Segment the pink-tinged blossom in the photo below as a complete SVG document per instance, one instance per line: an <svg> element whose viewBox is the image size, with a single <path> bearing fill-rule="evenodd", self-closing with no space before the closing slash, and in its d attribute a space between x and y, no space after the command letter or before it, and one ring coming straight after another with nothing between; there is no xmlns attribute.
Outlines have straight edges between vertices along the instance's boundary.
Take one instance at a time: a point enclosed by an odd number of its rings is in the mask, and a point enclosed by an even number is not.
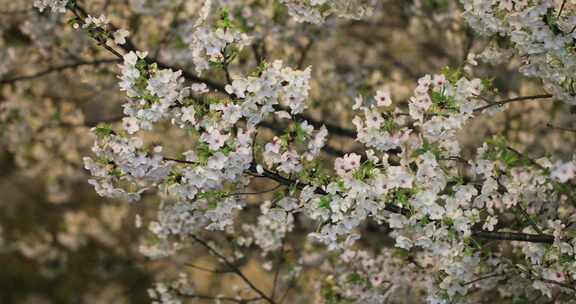
<svg viewBox="0 0 576 304"><path fill-rule="evenodd" d="M226 141L230 138L230 135L226 133L221 133L221 131L215 128L208 128L210 129L206 132L202 134L201 139L209 145L210 149L215 151L218 150L225 145Z"/></svg>
<svg viewBox="0 0 576 304"><path fill-rule="evenodd" d="M337 158L334 163L334 166L337 174L342 177L349 177L352 173L354 171L360 167L361 163L361 156L354 153L350 154L346 154L341 158Z"/></svg>
<svg viewBox="0 0 576 304"><path fill-rule="evenodd" d="M551 178L559 182L564 183L574 178L574 177L576 173L576 165L573 161L567 162L565 162L557 161L552 168L551 175L550 173Z"/></svg>
<svg viewBox="0 0 576 304"><path fill-rule="evenodd" d="M376 96L374 97L376 101L377 106L382 107L386 107L391 105L392 104L391 93L389 88L388 87L384 87L376 92Z"/></svg>

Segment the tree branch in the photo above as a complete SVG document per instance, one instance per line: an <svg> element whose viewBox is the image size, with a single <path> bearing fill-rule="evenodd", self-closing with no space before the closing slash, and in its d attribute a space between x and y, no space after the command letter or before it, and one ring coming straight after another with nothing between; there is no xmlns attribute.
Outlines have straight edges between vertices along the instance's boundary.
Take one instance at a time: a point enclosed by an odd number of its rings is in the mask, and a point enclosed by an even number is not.
<svg viewBox="0 0 576 304"><path fill-rule="evenodd" d="M468 282L463 283L462 286L465 286L473 284L480 281L496 277L505 276L504 274L494 273L495 274L491 274L479 277L476 279L472 280Z"/></svg>
<svg viewBox="0 0 576 304"><path fill-rule="evenodd" d="M213 296L198 294L190 294L184 293L178 290L175 290L179 296L188 298L204 300L215 301L224 301L242 304L244 304L261 300L263 298L257 297L258 298L242 299L233 298L231 297Z"/></svg>
<svg viewBox="0 0 576 304"><path fill-rule="evenodd" d="M531 100L544 99L552 98L554 96L550 94L539 94L541 95L524 96L512 98L507 99L491 103L487 105L477 108L473 110L475 113L480 112L489 108L497 106L501 106L512 102L523 101Z"/></svg>
<svg viewBox="0 0 576 304"><path fill-rule="evenodd" d="M474 230L472 233L472 237L490 240L513 241L540 243L550 244L554 243L554 238L552 235L542 234L531 234L512 232L503 232L479 230ZM289 179L267 169L264 169L261 175L257 172L255 163L245 172L254 176L268 178L286 186L295 187L300 190L301 190L310 185L296 180ZM410 210L387 202L383 209L392 213L401 214L407 216L411 214ZM320 187L316 187L314 193L321 195L326 195L329 193ZM192 162L170 158L165 158L166 160L170 160L182 163L195 164Z"/></svg>
<svg viewBox="0 0 576 304"><path fill-rule="evenodd" d="M552 244L554 241L554 236L543 234L534 235L536 234L530 234L510 232L494 232L481 230L477 230L472 233L472 237L483 239L509 241L517 241ZM293 180L284 177L269 170L265 169L261 176L266 177L288 186L294 186L301 190L309 185ZM387 202L384 208L387 211L408 216L410 215L410 210ZM328 194L325 190L317 187L314 192L317 194L324 195ZM250 168L251 172L256 173L255 165Z"/></svg>
<svg viewBox="0 0 576 304"><path fill-rule="evenodd" d="M222 254L211 246L205 241L201 239L195 235L190 235L194 240L200 244L217 257L222 260L231 271L237 275L255 292L259 295L270 304L275 304L275 301L254 285L239 269Z"/></svg>
<svg viewBox="0 0 576 304"><path fill-rule="evenodd" d="M190 263L185 263L184 265L188 267L206 272L214 273L219 274L233 273L233 271L228 269L222 269L224 270L218 269L213 269L195 265Z"/></svg>
<svg viewBox="0 0 576 304"><path fill-rule="evenodd" d="M285 240L283 237L282 241L280 251L278 254L274 276L271 299L274 299L276 294L277 286L280 273L284 259L284 254Z"/></svg>
<svg viewBox="0 0 576 304"><path fill-rule="evenodd" d="M576 129L573 129L564 127L556 126L551 123L547 123L546 126L547 127L553 129L562 131L567 132L569 132L576 133Z"/></svg>
<svg viewBox="0 0 576 304"><path fill-rule="evenodd" d="M492 240L509 241L513 241L528 242L539 243L552 244L554 241L554 237L550 235L546 235L544 234L540 235L519 233L513 232L496 232L488 231L478 230L472 232L472 236L477 238L484 239Z"/></svg>
<svg viewBox="0 0 576 304"><path fill-rule="evenodd" d="M83 66L95 66L103 64L116 63L121 61L118 59L99 59L101 60L87 61L82 61L51 67L47 69L37 73L29 75L15 76L17 77L6 79L0 80L0 85L5 84L10 84L15 83L21 81L30 80L42 77L49 74L59 72L70 69L74 69Z"/></svg>

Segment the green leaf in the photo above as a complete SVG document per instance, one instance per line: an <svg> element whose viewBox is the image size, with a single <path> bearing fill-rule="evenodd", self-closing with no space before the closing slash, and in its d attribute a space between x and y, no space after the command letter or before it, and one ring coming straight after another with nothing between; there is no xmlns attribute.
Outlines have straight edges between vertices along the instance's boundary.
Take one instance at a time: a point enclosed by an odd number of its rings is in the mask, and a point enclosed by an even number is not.
<svg viewBox="0 0 576 304"><path fill-rule="evenodd" d="M231 22L228 8L225 7L221 9L220 15L220 19L217 21L216 26L217 28L228 29L232 27L232 22Z"/></svg>
<svg viewBox="0 0 576 304"><path fill-rule="evenodd" d="M70 9L74 9L75 8L77 4L76 0L68 0L66 4L66 8Z"/></svg>
<svg viewBox="0 0 576 304"><path fill-rule="evenodd" d="M349 283L353 283L360 284L366 281L366 279L359 274L360 273L354 272L350 274L349 274L347 278L347 280Z"/></svg>
<svg viewBox="0 0 576 304"><path fill-rule="evenodd" d="M99 136L101 137L105 137L116 134L111 124L107 123L108 124L102 124L95 128L94 132Z"/></svg>
<svg viewBox="0 0 576 304"><path fill-rule="evenodd" d="M323 209L330 209L330 205L331 201L332 200L330 195L327 195L320 198L319 207Z"/></svg>
<svg viewBox="0 0 576 304"><path fill-rule="evenodd" d="M208 160L212 155L212 152L208 144L207 144L203 142L199 142L196 147L196 152L198 160L200 164L207 164Z"/></svg>
<svg viewBox="0 0 576 304"><path fill-rule="evenodd" d="M553 7L549 8L548 8L546 15L544 15L543 20L544 22L556 36L563 33L561 29L560 29L558 25L558 21Z"/></svg>
<svg viewBox="0 0 576 304"><path fill-rule="evenodd" d="M451 68L447 66L442 69L442 73L450 83L454 85L462 76L462 71L459 69L451 69Z"/></svg>
<svg viewBox="0 0 576 304"><path fill-rule="evenodd" d="M358 169L357 168L353 174L353 177L358 180L363 180L371 178L373 175L373 170L375 169L375 165L370 161L365 161Z"/></svg>

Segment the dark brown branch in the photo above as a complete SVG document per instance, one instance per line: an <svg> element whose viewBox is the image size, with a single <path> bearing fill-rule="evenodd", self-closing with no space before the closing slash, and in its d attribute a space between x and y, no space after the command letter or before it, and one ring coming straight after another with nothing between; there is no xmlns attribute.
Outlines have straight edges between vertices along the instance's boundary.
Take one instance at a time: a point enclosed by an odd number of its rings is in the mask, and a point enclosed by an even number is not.
<svg viewBox="0 0 576 304"><path fill-rule="evenodd" d="M204 300L215 301L224 301L242 304L244 304L258 301L263 299L261 297L246 299L240 299L229 297L217 296L213 296L198 294L189 294L176 290L173 289L179 296L187 298Z"/></svg>
<svg viewBox="0 0 576 304"><path fill-rule="evenodd" d="M542 235L528 234L512 232L495 232L479 230L473 232L472 236L476 238L491 240L510 241L517 241L526 242L541 243L552 244L554 241L554 237L550 235Z"/></svg>
<svg viewBox="0 0 576 304"><path fill-rule="evenodd" d="M513 241L553 244L555 238L551 235L543 234L529 234L513 232L503 232L479 230L472 231L472 237L477 238L490 240ZM265 168L261 175L257 171L254 163L246 173L259 177L265 177L287 186L294 187L301 190L310 185L284 177ZM408 216L411 214L410 210L393 204L387 203L384 208L384 210L394 213ZM323 189L319 187L316 187L314 193L321 195L327 195L328 193ZM168 158L165 159L183 163L194 164L191 162Z"/></svg>
<svg viewBox="0 0 576 304"><path fill-rule="evenodd" d="M547 122L546 127L557 130L568 132L576 133L576 129L572 129L564 127L556 126L550 123L548 123Z"/></svg>
<svg viewBox="0 0 576 304"><path fill-rule="evenodd" d="M565 6L566 2L566 0L563 0L562 2L556 18L559 19L561 16Z"/></svg>
<svg viewBox="0 0 576 304"><path fill-rule="evenodd" d="M496 277L504 276L506 275L496 273L495 274L491 274L479 277L479 278L472 280L468 282L463 283L462 286L465 286L473 284L480 281Z"/></svg>
<svg viewBox="0 0 576 304"><path fill-rule="evenodd" d="M282 241L280 251L279 251L276 263L276 267L274 275L271 298L274 299L276 294L277 286L280 273L284 259L284 254L285 240L283 237Z"/></svg>
<svg viewBox="0 0 576 304"><path fill-rule="evenodd" d="M308 54L312 47L314 43L314 41L315 40L311 39L310 40L305 46L301 47L301 49L300 56L298 60L297 67L298 69L302 69L306 60Z"/></svg>
<svg viewBox="0 0 576 304"><path fill-rule="evenodd" d="M300 190L302 190L309 185L298 181L289 179L282 176L267 169L265 169L260 175L258 172L254 163L249 169L248 172L273 180L283 185L291 187L295 187ZM321 188L317 187L315 190L315 194L324 195L329 194Z"/></svg>
<svg viewBox="0 0 576 304"><path fill-rule="evenodd" d="M42 77L46 75L70 69L74 69L83 66L96 66L98 65L119 62L119 59L100 59L102 60L86 61L81 61L63 65L51 67L47 69L37 73L29 75L15 76L17 77L6 79L0 80L0 84L10 84L15 83L21 81L30 80Z"/></svg>
<svg viewBox="0 0 576 304"><path fill-rule="evenodd" d="M537 235L511 232L493 232L481 230L478 230L473 232L472 236L481 239L498 240L519 241L550 244L554 242L554 236L542 234ZM280 175L268 170L263 171L262 176L272 179L288 186L294 186L300 190L309 185L300 182L288 179ZM396 205L387 203L384 208L387 211L408 216L410 215L410 210ZM316 188L315 191L316 194L324 195L329 194L321 188ZM255 172L255 167L250 169Z"/></svg>
<svg viewBox="0 0 576 304"><path fill-rule="evenodd" d="M28 14L33 12L33 10L29 9L25 10L26 9L22 10L0 10L0 15L11 15L24 14Z"/></svg>
<svg viewBox="0 0 576 304"><path fill-rule="evenodd" d="M185 263L184 265L188 267L206 272L221 274L228 273L232 273L233 271L229 269L213 269L195 265L190 263Z"/></svg>
<svg viewBox="0 0 576 304"><path fill-rule="evenodd" d="M285 185L279 184L273 188L267 190L252 192L242 192L232 193L226 196L226 197L233 196L252 195L258 195L272 192Z"/></svg>
<svg viewBox="0 0 576 304"><path fill-rule="evenodd" d="M190 236L197 242L207 249L210 252L220 259L234 273L238 276L255 292L264 300L265 300L269 303L274 304L275 301L258 288L242 273L238 267L231 262L222 254L211 246L205 241L194 235Z"/></svg>
<svg viewBox="0 0 576 304"><path fill-rule="evenodd" d="M257 66L259 66L266 60L265 55L265 44L264 39L260 39L251 45L252 52Z"/></svg>
<svg viewBox="0 0 576 304"><path fill-rule="evenodd" d="M474 109L474 112L480 112L489 108L497 106L501 106L512 102L525 101L529 100L546 99L551 98L554 96L550 94L539 94L541 95L524 96L512 98L507 99L491 103L487 105Z"/></svg>
<svg viewBox="0 0 576 304"><path fill-rule="evenodd" d="M180 67L176 66L172 66L152 58L151 60L155 60L158 67L163 69L182 70L182 75L187 79L191 81L201 82L205 83L209 87L217 91L225 93L224 86L211 80L202 78L185 70ZM67 7L75 16L79 22L84 22L83 20L89 15L83 7L77 4L72 7ZM136 52L138 49L135 45L130 38L127 38L125 44L119 46L123 51L127 53L132 51ZM102 46L107 50L122 60L123 56L115 50L106 44L98 43ZM117 29L113 24L109 24L113 31Z"/></svg>
<svg viewBox="0 0 576 304"><path fill-rule="evenodd" d="M535 160L531 158L519 151L509 146L505 148L514 153L523 159L529 162L534 166L540 169L541 170L547 170Z"/></svg>

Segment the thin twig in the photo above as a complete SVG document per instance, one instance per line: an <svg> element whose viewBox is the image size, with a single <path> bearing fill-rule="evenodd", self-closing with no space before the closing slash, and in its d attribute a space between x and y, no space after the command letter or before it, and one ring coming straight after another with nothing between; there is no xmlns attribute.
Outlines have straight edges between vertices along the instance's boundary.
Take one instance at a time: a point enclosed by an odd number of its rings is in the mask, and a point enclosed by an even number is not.
<svg viewBox="0 0 576 304"><path fill-rule="evenodd" d="M301 49L300 56L298 60L297 67L298 69L302 69L306 60L308 54L312 47L314 43L314 39L310 39L308 43L303 47Z"/></svg>
<svg viewBox="0 0 576 304"><path fill-rule="evenodd" d="M205 241L194 235L191 235L192 238L216 256L221 259L224 263L228 267L237 275L255 292L259 295L265 300L269 303L274 304L275 301L258 288L242 273L238 267L231 262L222 254L211 246Z"/></svg>
<svg viewBox="0 0 576 304"><path fill-rule="evenodd" d="M273 300L275 297L277 286L279 276L282 265L282 263L284 259L283 257L284 253L285 239L282 239L280 251L276 262L276 268L274 276L271 299L272 298Z"/></svg>
<svg viewBox="0 0 576 304"><path fill-rule="evenodd" d="M42 77L49 74L59 72L70 69L74 69L83 66L96 66L98 65L119 62L119 59L99 59L101 60L87 61L82 61L66 64L61 65L48 68L45 70L29 75L15 76L17 77L6 79L0 80L0 84L9 84L21 81L30 80Z"/></svg>
<svg viewBox="0 0 576 304"><path fill-rule="evenodd" d="M528 221L530 225L536 232L537 233L541 235L544 234L543 232L537 224L532 218L532 216L520 205L522 204L518 204L517 207Z"/></svg>
<svg viewBox="0 0 576 304"><path fill-rule="evenodd" d="M545 170L546 169L535 160L531 158L519 151L509 146L505 147L510 151L514 152L516 154L520 157L528 161L533 165L539 169L541 170Z"/></svg>
<svg viewBox="0 0 576 304"><path fill-rule="evenodd" d="M9 15L24 14L33 13L33 10L29 9L27 10L16 10L8 11L10 10L3 11L5 10L0 11L0 15Z"/></svg>
<svg viewBox="0 0 576 304"><path fill-rule="evenodd" d="M562 0L564 1L562 2L558 13L556 18L558 18L556 19L560 18L566 3L566 0Z"/></svg>
<svg viewBox="0 0 576 304"><path fill-rule="evenodd" d="M576 286L574 286L560 282L552 280L546 279L538 275L536 275L530 271L529 270L525 270L521 268L516 266L516 270L517 269L526 274L533 279L541 281L546 283L553 284L558 286L576 291Z"/></svg>
<svg viewBox="0 0 576 304"><path fill-rule="evenodd" d="M262 299L261 297L246 299L239 299L230 297L218 296L213 296L197 294L189 294L182 292L178 290L174 290L178 293L179 296L187 298L216 301L226 301L230 302L243 304L258 301Z"/></svg>
<svg viewBox="0 0 576 304"><path fill-rule="evenodd" d="M189 263L185 263L184 265L191 268L207 272L214 273L222 274L225 273L231 273L234 271L227 269L222 270L218 269L213 269L204 267Z"/></svg>
<svg viewBox="0 0 576 304"><path fill-rule="evenodd" d="M552 235L542 234L530 234L514 232L499 232L480 230L476 230L471 233L473 237L482 239L508 241L516 241L551 244L554 243L554 238ZM256 165L253 163L249 170L246 171L247 175L249 173L256 177L265 177L276 181L284 185L294 187L301 190L311 185L284 177L276 173L266 169L260 175L256 170ZM410 210L390 203L386 203L384 209L385 210L394 213L410 216ZM313 190L316 194L325 195L329 194L324 189L317 187ZM194 164L196 163L192 162L170 158L164 158L167 160L172 160L177 162Z"/></svg>
<svg viewBox="0 0 576 304"><path fill-rule="evenodd" d="M498 232L478 230L472 232L472 236L477 238L484 239L492 240L509 241L516 241L537 243L541 243L550 244L554 243L554 237L550 235L542 235L530 234L511 232Z"/></svg>
<svg viewBox="0 0 576 304"><path fill-rule="evenodd" d="M250 195L258 195L267 193L272 192L278 189L279 188L285 186L281 184L278 184L273 188L266 190L254 192L245 192L229 193L231 194L224 196L227 197L233 196Z"/></svg>
<svg viewBox="0 0 576 304"><path fill-rule="evenodd" d="M482 276L478 278L468 282L463 283L462 286L465 286L473 284L480 281L496 277L505 276L504 274L500 274L497 273L493 274Z"/></svg>
<svg viewBox="0 0 576 304"><path fill-rule="evenodd" d="M572 129L558 126L555 126L550 123L547 123L546 126L547 127L549 128L558 130L568 132L576 133L576 129Z"/></svg>
<svg viewBox="0 0 576 304"><path fill-rule="evenodd" d="M531 100L546 99L551 98L554 96L550 94L539 94L541 95L524 96L512 98L507 99L491 103L487 105L477 108L472 111L476 112L480 112L489 108L497 106L501 106L512 102L525 101Z"/></svg>
<svg viewBox="0 0 576 304"><path fill-rule="evenodd" d="M284 293L280 298L279 303L284 303L284 302L288 295L290 290L294 288L296 285L296 280L294 275L289 282L288 285L288 286L284 292Z"/></svg>

